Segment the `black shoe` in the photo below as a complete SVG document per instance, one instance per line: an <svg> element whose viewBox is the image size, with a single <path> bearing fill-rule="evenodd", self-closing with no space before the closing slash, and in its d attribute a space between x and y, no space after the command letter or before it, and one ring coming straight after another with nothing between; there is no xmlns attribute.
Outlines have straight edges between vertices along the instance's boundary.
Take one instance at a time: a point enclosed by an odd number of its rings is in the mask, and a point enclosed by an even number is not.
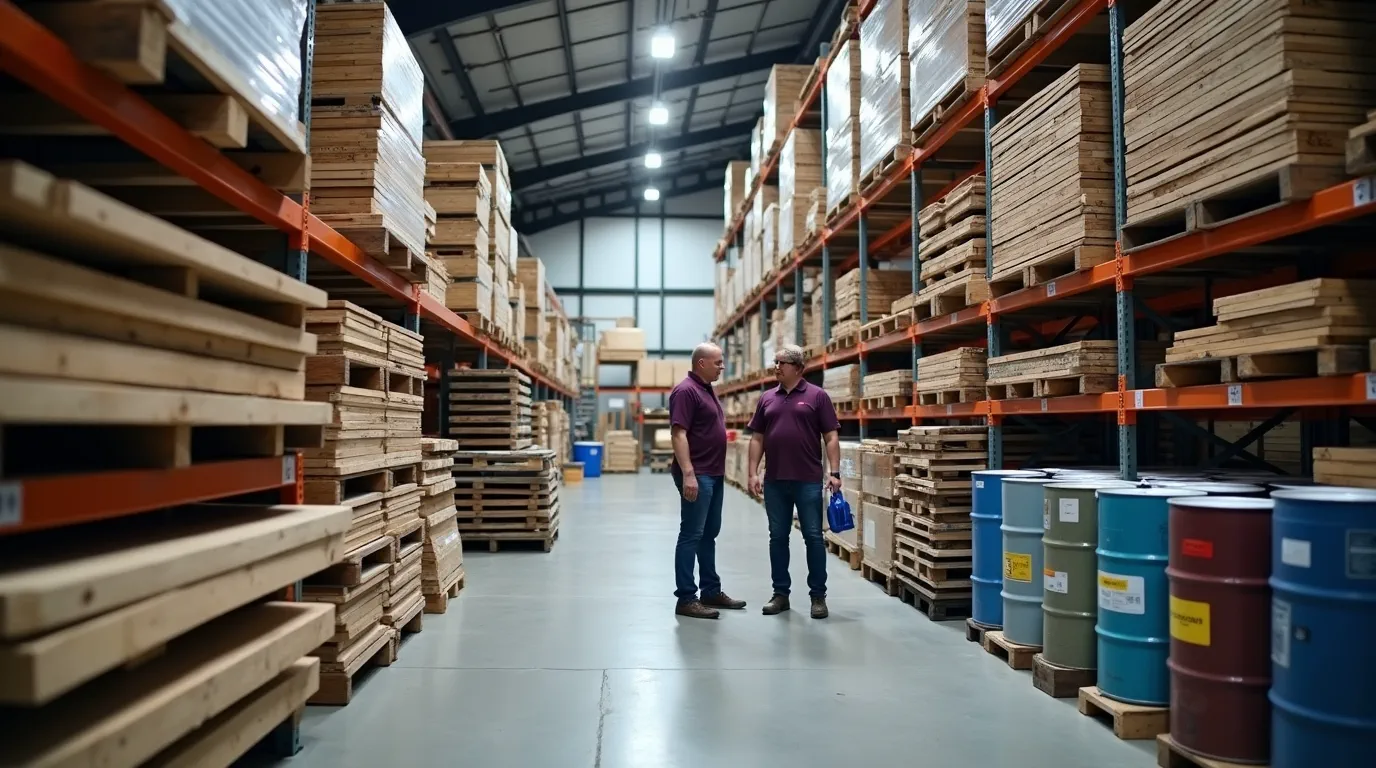
<svg viewBox="0 0 1376 768"><path fill-rule="evenodd" d="M763 615L775 615L790 609L789 598L785 595L775 594L762 609Z"/></svg>
<svg viewBox="0 0 1376 768"><path fill-rule="evenodd" d="M825 597L815 596L811 598L811 609L810 614L812 619L820 619L827 618L829 615Z"/></svg>
<svg viewBox="0 0 1376 768"><path fill-rule="evenodd" d="M704 605L719 608L731 610L737 610L744 609L747 605L745 601L731 598L724 593L719 593L713 596L702 596L701 601Z"/></svg>
<svg viewBox="0 0 1376 768"><path fill-rule="evenodd" d="M711 619L715 619L719 618L719 612L716 610L705 605L699 600L693 600L691 601L678 603L675 612L677 615L694 618Z"/></svg>

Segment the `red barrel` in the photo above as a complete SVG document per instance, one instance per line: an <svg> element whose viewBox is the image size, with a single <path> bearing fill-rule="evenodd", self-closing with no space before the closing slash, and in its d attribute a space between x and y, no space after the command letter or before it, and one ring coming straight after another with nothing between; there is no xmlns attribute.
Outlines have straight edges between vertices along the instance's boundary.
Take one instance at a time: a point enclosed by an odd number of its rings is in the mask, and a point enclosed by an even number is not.
<svg viewBox="0 0 1376 768"><path fill-rule="evenodd" d="M1269 755L1271 711L1268 696L1271 669L1270 642L1271 500L1222 496L1194 496L1169 500L1169 581L1171 701L1170 720L1171 735L1179 746L1204 757L1244 763L1267 763Z"/></svg>

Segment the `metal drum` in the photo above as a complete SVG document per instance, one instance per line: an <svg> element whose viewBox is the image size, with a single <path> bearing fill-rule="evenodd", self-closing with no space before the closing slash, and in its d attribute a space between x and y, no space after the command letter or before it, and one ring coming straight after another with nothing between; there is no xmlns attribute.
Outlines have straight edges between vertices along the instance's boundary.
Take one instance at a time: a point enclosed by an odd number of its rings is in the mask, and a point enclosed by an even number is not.
<svg viewBox="0 0 1376 768"><path fill-rule="evenodd" d="M1001 594L1003 574L1001 525L1002 521L1002 480L1012 477L1045 477L1041 472L1019 470L985 470L972 473L973 485L972 530L973 552L973 566L972 570L973 596L972 618L977 623L987 627L999 628L1003 622L1003 605Z"/></svg>
<svg viewBox="0 0 1376 768"><path fill-rule="evenodd" d="M1232 762L1265 763L1269 755L1271 713L1267 693L1271 679L1267 638L1270 626L1271 499L1202 496L1170 499L1169 526L1170 548L1167 574L1169 582L1171 700L1170 733L1179 746L1203 756Z"/></svg>
<svg viewBox="0 0 1376 768"><path fill-rule="evenodd" d="M1057 666L1084 669L1096 668L1097 566L1095 552L1098 541L1098 504L1096 492L1104 488L1132 487L1123 481L1092 481L1058 482L1044 486L1046 513L1044 518L1043 599L1043 660Z"/></svg>
<svg viewBox="0 0 1376 768"><path fill-rule="evenodd" d="M1042 542L1044 505L1043 486L1055 481L1044 477L1006 478L1001 482L1003 521L1001 525L1003 552L1002 592L1004 637L1013 642L1028 645L1041 645L1043 626L1042 604L1043 584L1040 575L1043 569L1043 547Z"/></svg>
<svg viewBox="0 0 1376 768"><path fill-rule="evenodd" d="M1214 496L1266 497L1267 489L1258 485L1224 482L1213 482L1168 481L1151 483L1157 487L1196 490Z"/></svg>
<svg viewBox="0 0 1376 768"><path fill-rule="evenodd" d="M1104 695L1125 702L1150 706L1168 706L1170 689L1167 662L1169 647L1169 618L1166 568L1169 550L1167 499L1206 495L1199 491L1159 488L1106 488L1098 491L1099 544L1097 548L1098 616L1096 627L1098 656L1098 686Z"/></svg>
<svg viewBox="0 0 1376 768"><path fill-rule="evenodd" d="M1309 489L1281 491L1273 495L1275 505L1271 554L1273 560L1271 625L1272 629L1272 765L1277 767L1371 765L1376 758L1376 696L1371 687L1376 678L1376 657L1364 646L1376 633L1376 491L1318 486Z"/></svg>

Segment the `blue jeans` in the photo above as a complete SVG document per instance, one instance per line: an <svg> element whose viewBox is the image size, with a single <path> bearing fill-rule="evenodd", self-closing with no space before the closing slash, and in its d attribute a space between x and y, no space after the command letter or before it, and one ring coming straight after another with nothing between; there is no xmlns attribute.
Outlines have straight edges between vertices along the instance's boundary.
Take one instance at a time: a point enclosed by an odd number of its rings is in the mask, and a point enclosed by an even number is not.
<svg viewBox="0 0 1376 768"><path fill-rule="evenodd" d="M822 483L814 482L777 480L764 482L764 499L769 528L769 550L774 594L788 596L791 587L789 539L795 507L806 548L806 560L808 568L807 582L811 597L822 597L826 596L826 555L822 527Z"/></svg>
<svg viewBox="0 0 1376 768"><path fill-rule="evenodd" d="M676 471L673 475L676 488L680 491L681 513L680 529L675 550L675 563L676 595L681 603L697 599L698 589L694 579L694 564L695 558L701 575L703 599L713 597L721 593L721 582L715 566L715 540L721 529L724 494L724 476L697 476L698 492L696 500L691 502L682 497L682 478Z"/></svg>

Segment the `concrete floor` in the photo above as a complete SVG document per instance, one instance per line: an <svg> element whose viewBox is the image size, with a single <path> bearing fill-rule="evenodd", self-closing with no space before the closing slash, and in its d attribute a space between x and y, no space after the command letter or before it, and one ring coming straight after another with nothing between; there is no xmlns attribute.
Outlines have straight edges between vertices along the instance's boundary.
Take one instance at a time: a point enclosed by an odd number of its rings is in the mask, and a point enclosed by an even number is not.
<svg viewBox="0 0 1376 768"><path fill-rule="evenodd" d="M985 766L996 768L1148 768L1154 765L1153 741L1118 741L1105 725L1077 713L1073 700L1054 700L1032 688L1029 673L1015 671L964 639L963 622L934 623L829 557L829 620L808 618L802 544L794 535L794 610L784 616L766 617L758 612L770 593L764 510L735 489L728 489L717 561L727 593L750 602L744 612L726 612L718 622L675 617L671 557L678 525L677 500L668 475L607 476L564 488L560 536L552 552L466 552L467 587L445 616L426 615L423 632L405 641L397 664L364 675L354 701L346 708L309 707L303 727L304 750L290 765L326 767L617 768L807 768L813 766Z"/></svg>

